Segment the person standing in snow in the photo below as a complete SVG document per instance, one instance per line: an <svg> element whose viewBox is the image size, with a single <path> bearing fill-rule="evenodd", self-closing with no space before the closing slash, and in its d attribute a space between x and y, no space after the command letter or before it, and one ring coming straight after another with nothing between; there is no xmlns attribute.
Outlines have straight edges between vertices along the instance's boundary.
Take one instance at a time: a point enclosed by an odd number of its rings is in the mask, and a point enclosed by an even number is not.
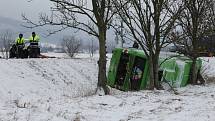
<svg viewBox="0 0 215 121"><path fill-rule="evenodd" d="M32 32L32 34L29 39L30 45L38 45L40 39L38 35L37 36L35 32Z"/></svg>
<svg viewBox="0 0 215 121"><path fill-rule="evenodd" d="M16 57L19 58L23 58L23 49L25 45L24 46L25 41L23 37L23 34L20 33L18 38L16 40L16 46L17 48L16 53Z"/></svg>
<svg viewBox="0 0 215 121"><path fill-rule="evenodd" d="M38 35L37 36L35 32L32 32L32 34L29 39L30 44L29 49L29 57L32 58L32 57L35 58L39 57L40 53L39 43L40 37Z"/></svg>
<svg viewBox="0 0 215 121"><path fill-rule="evenodd" d="M132 47L138 49L139 47L138 43L135 41L134 42Z"/></svg>
<svg viewBox="0 0 215 121"><path fill-rule="evenodd" d="M20 33L18 38L17 36L16 42L16 45L24 45L24 41L23 34Z"/></svg>

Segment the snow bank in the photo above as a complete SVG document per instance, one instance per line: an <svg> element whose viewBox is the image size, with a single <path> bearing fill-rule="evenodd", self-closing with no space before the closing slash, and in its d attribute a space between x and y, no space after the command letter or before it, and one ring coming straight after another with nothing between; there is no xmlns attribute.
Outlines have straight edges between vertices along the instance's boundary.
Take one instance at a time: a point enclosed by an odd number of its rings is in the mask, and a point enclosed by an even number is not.
<svg viewBox="0 0 215 121"><path fill-rule="evenodd" d="M203 61L202 60L203 64L201 70L201 72L204 78L207 82L205 83L215 82L215 57L205 57L201 58Z"/></svg>
<svg viewBox="0 0 215 121"><path fill-rule="evenodd" d="M214 116L215 108L215 84L213 84L202 86L192 86L188 85L187 87L177 89L180 95L176 95L170 92L161 90L162 91L151 91L127 92L122 92L117 90L111 89L111 95L104 96L91 95L94 91L97 83L97 59L91 59L84 57L85 58L73 59L14 59L6 60L0 59L0 121L129 121L207 121L215 121L215 114ZM213 73L215 70L215 63L214 58L209 58L209 61L205 60L202 67L210 67L208 71L204 71L205 75L210 75L211 77L215 77ZM90 95L86 97L83 95Z"/></svg>
<svg viewBox="0 0 215 121"><path fill-rule="evenodd" d="M60 100L63 98L67 98L78 97L88 95L92 95L95 91L97 80L97 65L94 60L88 59L28 59L11 59L7 60L3 59L0 59L0 96L0 107L8 106L8 103L18 108L31 108L35 106L35 104L47 102L55 100ZM0 111L0 120L2 113Z"/></svg>

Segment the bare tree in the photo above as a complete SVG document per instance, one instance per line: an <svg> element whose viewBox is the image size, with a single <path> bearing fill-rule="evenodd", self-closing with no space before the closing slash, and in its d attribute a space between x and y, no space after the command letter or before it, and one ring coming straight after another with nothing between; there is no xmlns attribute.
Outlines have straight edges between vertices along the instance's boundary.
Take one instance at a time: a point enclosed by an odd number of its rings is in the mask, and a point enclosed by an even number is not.
<svg viewBox="0 0 215 121"><path fill-rule="evenodd" d="M180 15L180 14L182 10L182 4L180 1L172 0L116 0L118 1L114 1L114 3L119 15L122 19L129 30L131 32L127 34L130 35L130 39L136 40L143 50L149 60L150 76L150 89L154 89L154 87L159 88L160 86L158 76L158 70L159 66L158 62L161 49L162 48L167 45L168 42L166 40L167 37L172 28L175 26L175 22Z"/></svg>
<svg viewBox="0 0 215 121"><path fill-rule="evenodd" d="M2 52L3 58L4 58L8 59L9 57L9 53L10 47L12 42L15 41L13 37L13 32L11 30L7 30L3 32L0 34L0 51Z"/></svg>
<svg viewBox="0 0 215 121"><path fill-rule="evenodd" d="M110 41L108 43L107 41L107 46L106 50L107 48L107 53L112 53L114 49L115 47L116 49L117 44L116 46L115 41Z"/></svg>
<svg viewBox="0 0 215 121"><path fill-rule="evenodd" d="M125 44L125 41L126 31L124 27L123 20L118 16L117 15L114 19L114 23L112 23L111 27L112 25L112 27L115 31L115 37L116 47L121 47L122 49L124 42Z"/></svg>
<svg viewBox="0 0 215 121"><path fill-rule="evenodd" d="M199 47L200 47L199 43L203 37L213 34L215 29L215 23L214 4L215 0L182 0L185 8L183 11L178 23L179 26L176 27L172 33L172 38L175 38L175 43L177 43L176 46L180 52L181 53L189 57L193 61L191 69L191 83L193 84L197 84L197 75L198 71L196 67L196 62L198 57L200 57L199 51Z"/></svg>
<svg viewBox="0 0 215 121"><path fill-rule="evenodd" d="M94 54L98 48L96 45L95 41L93 40L95 39L91 39L91 42L86 46L88 46L88 50L90 54L91 58L92 56L93 58Z"/></svg>
<svg viewBox="0 0 215 121"><path fill-rule="evenodd" d="M98 63L99 67L98 76L98 86L97 91L102 89L106 93L104 94L109 94L109 90L106 84L107 83L106 70L106 50L105 46L106 42L106 33L112 18L115 12L114 13L111 9L111 0L71 0L73 1L67 0L50 0L55 5L52 9L52 15L50 16L44 15L46 14L41 14L39 23L37 24L36 24L28 19L24 16L23 17L23 18L26 22L31 24L30 28L35 27L47 25L59 26L62 28L55 31L49 32L52 33L52 34L63 30L69 28L74 28L85 32L89 34L90 35L95 36L99 41L99 55L100 55Z"/></svg>
<svg viewBox="0 0 215 121"><path fill-rule="evenodd" d="M64 37L62 40L62 43L61 43L63 51L70 57L72 58L75 57L75 56L78 52L81 46L81 40L78 39L73 36L66 36L68 37Z"/></svg>

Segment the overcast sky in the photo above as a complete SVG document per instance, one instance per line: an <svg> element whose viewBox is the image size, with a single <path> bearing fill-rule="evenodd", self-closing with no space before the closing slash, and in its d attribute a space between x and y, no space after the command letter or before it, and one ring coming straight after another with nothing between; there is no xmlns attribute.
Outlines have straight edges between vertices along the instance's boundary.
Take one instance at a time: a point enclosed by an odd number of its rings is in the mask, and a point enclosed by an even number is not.
<svg viewBox="0 0 215 121"><path fill-rule="evenodd" d="M38 17L38 14L42 12L50 13L50 8L52 3L48 0L0 0L0 16L2 16L19 20L22 20L21 14L23 13L30 18L35 19L39 18ZM30 1L32 2L27 2Z"/></svg>
<svg viewBox="0 0 215 121"><path fill-rule="evenodd" d="M44 13L51 14L50 9L53 3L48 0L0 0L0 16L1 16L14 19L21 21L22 21L22 19L21 14L23 13L24 14L31 20L37 19L38 20L39 13ZM78 35L81 33L74 33L74 35L78 36L78 37L86 39L85 34L81 34L81 36ZM113 36L106 38L108 39L114 39L111 37ZM65 32L64 34L66 34ZM29 2L30 1L32 2ZM70 33L71 35L71 32Z"/></svg>

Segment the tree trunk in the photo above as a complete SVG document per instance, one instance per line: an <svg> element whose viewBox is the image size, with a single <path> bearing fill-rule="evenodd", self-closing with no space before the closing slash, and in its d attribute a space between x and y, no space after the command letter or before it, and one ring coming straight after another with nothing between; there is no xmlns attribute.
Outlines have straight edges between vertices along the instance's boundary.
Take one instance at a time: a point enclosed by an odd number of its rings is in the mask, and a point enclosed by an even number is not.
<svg viewBox="0 0 215 121"><path fill-rule="evenodd" d="M106 46L105 48L106 40L106 30L104 28L100 28L102 29L99 29L99 54L100 55L99 58L98 64L99 68L98 75L98 85L97 83L98 89L101 88L104 90L105 94L109 94L109 89L106 84L107 84L106 69Z"/></svg>
<svg viewBox="0 0 215 121"><path fill-rule="evenodd" d="M155 83L154 73L154 69L153 58L152 54L150 54L149 59L149 70L150 76L149 80L150 82L149 89L152 90L155 88L155 84L154 81Z"/></svg>
<svg viewBox="0 0 215 121"><path fill-rule="evenodd" d="M159 80L159 70L158 57L155 55L151 57L149 57L149 64L150 76L150 80L149 78L150 82L150 86L149 89L155 89L153 88L160 89L161 87Z"/></svg>
<svg viewBox="0 0 215 121"><path fill-rule="evenodd" d="M6 51L6 59L10 58L9 57L9 53L7 49Z"/></svg>
<svg viewBox="0 0 215 121"><path fill-rule="evenodd" d="M161 87L159 80L159 74L158 76L159 72L159 67L158 60L159 56L160 55L156 54L155 53L153 62L154 66L154 82L155 80L154 84L155 82L155 87L156 89L160 89Z"/></svg>
<svg viewBox="0 0 215 121"><path fill-rule="evenodd" d="M195 57L191 60L193 61L192 64L191 69L191 73L190 71L191 75L190 74L191 78L190 82L193 84L197 84L197 75L198 71L196 65L197 58Z"/></svg>

